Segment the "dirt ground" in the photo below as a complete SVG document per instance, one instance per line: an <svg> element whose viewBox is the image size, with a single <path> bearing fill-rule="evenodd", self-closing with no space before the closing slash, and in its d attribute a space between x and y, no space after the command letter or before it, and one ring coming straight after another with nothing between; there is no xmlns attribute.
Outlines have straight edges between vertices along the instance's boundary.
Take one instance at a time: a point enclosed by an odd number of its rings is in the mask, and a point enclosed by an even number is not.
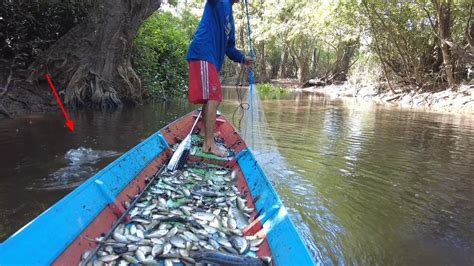
<svg viewBox="0 0 474 266"><path fill-rule="evenodd" d="M359 85L347 83L340 85L332 85L303 88L299 88L298 84L296 80L272 80L273 85L292 89L320 93L335 98L355 98L363 102L374 102L378 104L382 104L395 105L407 108L430 111L469 114L474 114L474 79L470 83L466 82L453 89L448 89L437 92L407 92L400 88L393 92L380 89L382 84L375 84Z"/></svg>

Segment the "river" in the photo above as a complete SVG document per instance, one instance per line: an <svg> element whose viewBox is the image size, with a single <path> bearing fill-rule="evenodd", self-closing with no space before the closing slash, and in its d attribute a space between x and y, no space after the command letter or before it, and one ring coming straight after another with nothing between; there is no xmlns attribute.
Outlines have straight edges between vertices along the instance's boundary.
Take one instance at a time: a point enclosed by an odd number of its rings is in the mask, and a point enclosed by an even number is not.
<svg viewBox="0 0 474 266"><path fill-rule="evenodd" d="M262 95L262 105L275 146L271 155L261 159L265 170L270 177L311 252L322 264L447 264L474 265L474 117L413 111L391 107L363 104L347 100L333 100L308 92L291 92L283 95ZM64 126L61 114L42 114L0 121L0 241L4 240L76 187L89 176L171 121L194 108L182 98L163 103L150 104L112 112L80 111L70 114L75 123L76 131L71 134ZM235 90L225 89L221 111L230 118L238 102Z"/></svg>

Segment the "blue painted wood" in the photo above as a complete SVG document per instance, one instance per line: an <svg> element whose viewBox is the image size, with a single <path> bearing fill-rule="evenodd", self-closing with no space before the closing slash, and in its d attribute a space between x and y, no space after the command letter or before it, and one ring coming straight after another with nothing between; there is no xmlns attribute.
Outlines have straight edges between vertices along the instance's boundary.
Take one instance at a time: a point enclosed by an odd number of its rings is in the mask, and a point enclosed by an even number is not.
<svg viewBox="0 0 474 266"><path fill-rule="evenodd" d="M47 265L54 261L64 250L95 218L109 203L113 202L116 196L154 159L169 146L159 131L124 154L99 172L28 224L21 229L0 245L0 265L23 264Z"/></svg>
<svg viewBox="0 0 474 266"><path fill-rule="evenodd" d="M263 229L266 233L273 257L276 265L314 265L315 263L307 248L290 218L277 193L271 184L249 148L246 148L237 155L237 161L243 172L253 198L260 197L256 204L256 209L261 212Z"/></svg>

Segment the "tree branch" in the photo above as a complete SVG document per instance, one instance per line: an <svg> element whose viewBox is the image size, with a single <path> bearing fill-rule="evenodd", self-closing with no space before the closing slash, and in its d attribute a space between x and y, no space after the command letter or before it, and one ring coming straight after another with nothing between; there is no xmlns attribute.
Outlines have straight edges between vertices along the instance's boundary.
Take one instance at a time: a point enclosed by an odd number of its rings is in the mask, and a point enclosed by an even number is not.
<svg viewBox="0 0 474 266"><path fill-rule="evenodd" d="M474 47L474 36L471 36L471 22L473 15L473 9L474 5L472 2L470 6L469 16L466 27L466 35L470 46L473 47ZM474 26L474 25L472 26L473 28Z"/></svg>

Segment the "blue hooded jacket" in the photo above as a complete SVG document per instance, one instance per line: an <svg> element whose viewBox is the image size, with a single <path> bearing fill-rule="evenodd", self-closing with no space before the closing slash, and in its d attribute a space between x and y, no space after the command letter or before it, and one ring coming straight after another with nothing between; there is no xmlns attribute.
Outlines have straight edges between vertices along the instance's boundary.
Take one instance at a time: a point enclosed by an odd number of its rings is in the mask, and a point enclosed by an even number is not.
<svg viewBox="0 0 474 266"><path fill-rule="evenodd" d="M207 61L215 65L219 72L223 64L225 55L235 62L242 63L246 62L244 54L235 47L235 35L234 20L232 12L232 0L208 0L205 5L202 18L188 50L187 60L202 60Z"/></svg>

